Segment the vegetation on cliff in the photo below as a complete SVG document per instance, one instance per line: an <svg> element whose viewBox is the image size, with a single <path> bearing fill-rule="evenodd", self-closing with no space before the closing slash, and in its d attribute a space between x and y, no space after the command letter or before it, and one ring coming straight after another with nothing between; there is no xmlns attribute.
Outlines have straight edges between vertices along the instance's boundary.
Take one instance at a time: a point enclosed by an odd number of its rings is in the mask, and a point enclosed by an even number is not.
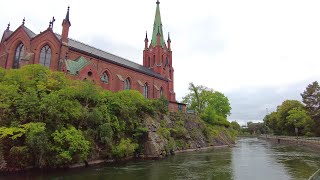
<svg viewBox="0 0 320 180"><path fill-rule="evenodd" d="M197 138L205 136L206 143L199 146L211 145L215 137L219 137L222 143L233 137L235 133L231 133L225 128L208 125L196 116L192 120L183 113L168 113L168 102L164 97L157 100L145 99L139 91L126 90L114 93L104 90L88 81L80 81L68 79L62 72L54 72L40 65L28 65L20 69L0 70L0 170L11 170L24 169L28 167L44 168L49 167L64 167L79 162L101 158L124 158L130 156L144 154L147 148L145 142L153 128L148 125L148 118L160 123L156 133L165 139L164 149L168 152L193 146L189 141L193 139L196 144ZM169 119L167 122L162 119Z"/></svg>

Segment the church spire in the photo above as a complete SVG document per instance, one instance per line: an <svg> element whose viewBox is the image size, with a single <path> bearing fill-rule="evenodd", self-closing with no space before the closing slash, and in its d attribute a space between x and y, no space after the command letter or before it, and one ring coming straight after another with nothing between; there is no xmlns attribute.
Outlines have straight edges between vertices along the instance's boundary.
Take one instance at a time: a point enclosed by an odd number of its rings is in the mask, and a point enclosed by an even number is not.
<svg viewBox="0 0 320 180"><path fill-rule="evenodd" d="M65 19L63 21L63 25L65 23L69 23L70 27L71 25L69 18L69 12L70 8L68 5L68 7Z"/></svg>
<svg viewBox="0 0 320 180"><path fill-rule="evenodd" d="M162 24L161 20L160 9L159 4L160 4L159 0L157 0L156 4L157 4L155 16L153 28L152 40L151 41L152 45L155 46L157 45L157 35L160 34L160 45L163 47L165 44L163 35Z"/></svg>
<svg viewBox="0 0 320 180"><path fill-rule="evenodd" d="M62 42L64 42L68 43L68 37L69 29L71 25L69 18L69 13L70 7L68 7L66 16L62 23L62 28L63 26L62 31L61 38Z"/></svg>

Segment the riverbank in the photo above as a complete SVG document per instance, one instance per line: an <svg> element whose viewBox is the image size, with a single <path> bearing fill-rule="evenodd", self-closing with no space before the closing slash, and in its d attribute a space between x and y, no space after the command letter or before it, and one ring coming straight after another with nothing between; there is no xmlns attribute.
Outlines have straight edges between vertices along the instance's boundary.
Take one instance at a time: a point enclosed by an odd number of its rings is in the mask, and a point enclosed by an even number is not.
<svg viewBox="0 0 320 180"><path fill-rule="evenodd" d="M160 160L133 160L126 162L115 162L111 164L93 166L86 168L77 168L66 170L40 171L34 171L0 177L7 180L21 180L36 179L40 180L53 179L66 179L70 180L87 179L105 179L120 180L143 179L156 179L160 180L175 179L213 179L226 180L235 179L257 180L255 179L264 180L274 179L281 180L293 179L300 180L307 180L314 172L320 168L319 153L312 152L299 148L295 148L277 145L261 139L253 138L242 138L237 141L237 145L230 148L220 149L209 149L202 151L179 153L173 156L169 156ZM265 177L263 174L269 174Z"/></svg>
<svg viewBox="0 0 320 180"><path fill-rule="evenodd" d="M151 160L157 159L159 160L164 158L151 158L139 157L137 158L133 156L129 157L125 158L127 159L123 159L119 161L118 161L114 159L104 160L103 159L90 161L81 163L74 164L69 166L68 168L72 169L76 168L80 168L87 167L95 166L103 164L110 164L118 162L126 162L134 160L148 160L153 159ZM172 155L180 153L194 152L199 151L204 151L212 149L221 149L226 148L233 147L233 145L215 145L217 146L212 146L197 148L186 149L178 150L173 152Z"/></svg>
<svg viewBox="0 0 320 180"><path fill-rule="evenodd" d="M293 146L297 146L309 149L315 151L320 151L320 139L318 138L297 137L289 136L274 136L266 135L262 135L258 137L258 138L273 142L274 143L279 144L283 144Z"/></svg>

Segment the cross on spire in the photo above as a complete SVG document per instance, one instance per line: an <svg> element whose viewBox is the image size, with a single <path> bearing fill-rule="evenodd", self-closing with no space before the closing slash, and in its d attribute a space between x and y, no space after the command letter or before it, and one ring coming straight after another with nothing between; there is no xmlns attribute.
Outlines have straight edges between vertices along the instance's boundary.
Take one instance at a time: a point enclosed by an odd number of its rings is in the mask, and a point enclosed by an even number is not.
<svg viewBox="0 0 320 180"><path fill-rule="evenodd" d="M7 28L8 31L10 28L10 23L9 21Z"/></svg>
<svg viewBox="0 0 320 180"><path fill-rule="evenodd" d="M160 4L159 0L157 0L156 4Z"/></svg>
<svg viewBox="0 0 320 180"><path fill-rule="evenodd" d="M53 30L53 25L55 21L55 20L54 16L51 21L51 27Z"/></svg>
<svg viewBox="0 0 320 180"><path fill-rule="evenodd" d="M23 26L25 23L25 18L24 16L22 23Z"/></svg>

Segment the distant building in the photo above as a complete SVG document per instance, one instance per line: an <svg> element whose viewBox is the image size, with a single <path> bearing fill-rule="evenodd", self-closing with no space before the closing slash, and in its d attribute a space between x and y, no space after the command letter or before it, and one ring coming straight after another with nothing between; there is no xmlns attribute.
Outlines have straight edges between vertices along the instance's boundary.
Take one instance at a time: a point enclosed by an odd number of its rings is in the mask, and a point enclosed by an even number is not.
<svg viewBox="0 0 320 180"><path fill-rule="evenodd" d="M175 100L174 83L174 70L172 66L172 60L171 41L169 35L165 43L160 13L159 0L157 3L152 37L150 43L146 33L143 55L143 65L137 64L133 62L101 50L69 38L69 29L71 25L69 17L69 7L65 18L62 23L63 28L61 35L54 33L52 29L54 19L49 23L49 27L44 31L37 35L25 26L25 21L14 31L10 31L10 23L4 32L0 44L0 66L7 69L12 68L19 68L27 64L41 64L50 68L51 70L62 71L68 74L75 79L84 80L90 80L106 89L114 92L129 89L139 90L146 98L158 98L163 95L169 100L169 111L185 111L186 107L185 104L179 103Z"/></svg>

